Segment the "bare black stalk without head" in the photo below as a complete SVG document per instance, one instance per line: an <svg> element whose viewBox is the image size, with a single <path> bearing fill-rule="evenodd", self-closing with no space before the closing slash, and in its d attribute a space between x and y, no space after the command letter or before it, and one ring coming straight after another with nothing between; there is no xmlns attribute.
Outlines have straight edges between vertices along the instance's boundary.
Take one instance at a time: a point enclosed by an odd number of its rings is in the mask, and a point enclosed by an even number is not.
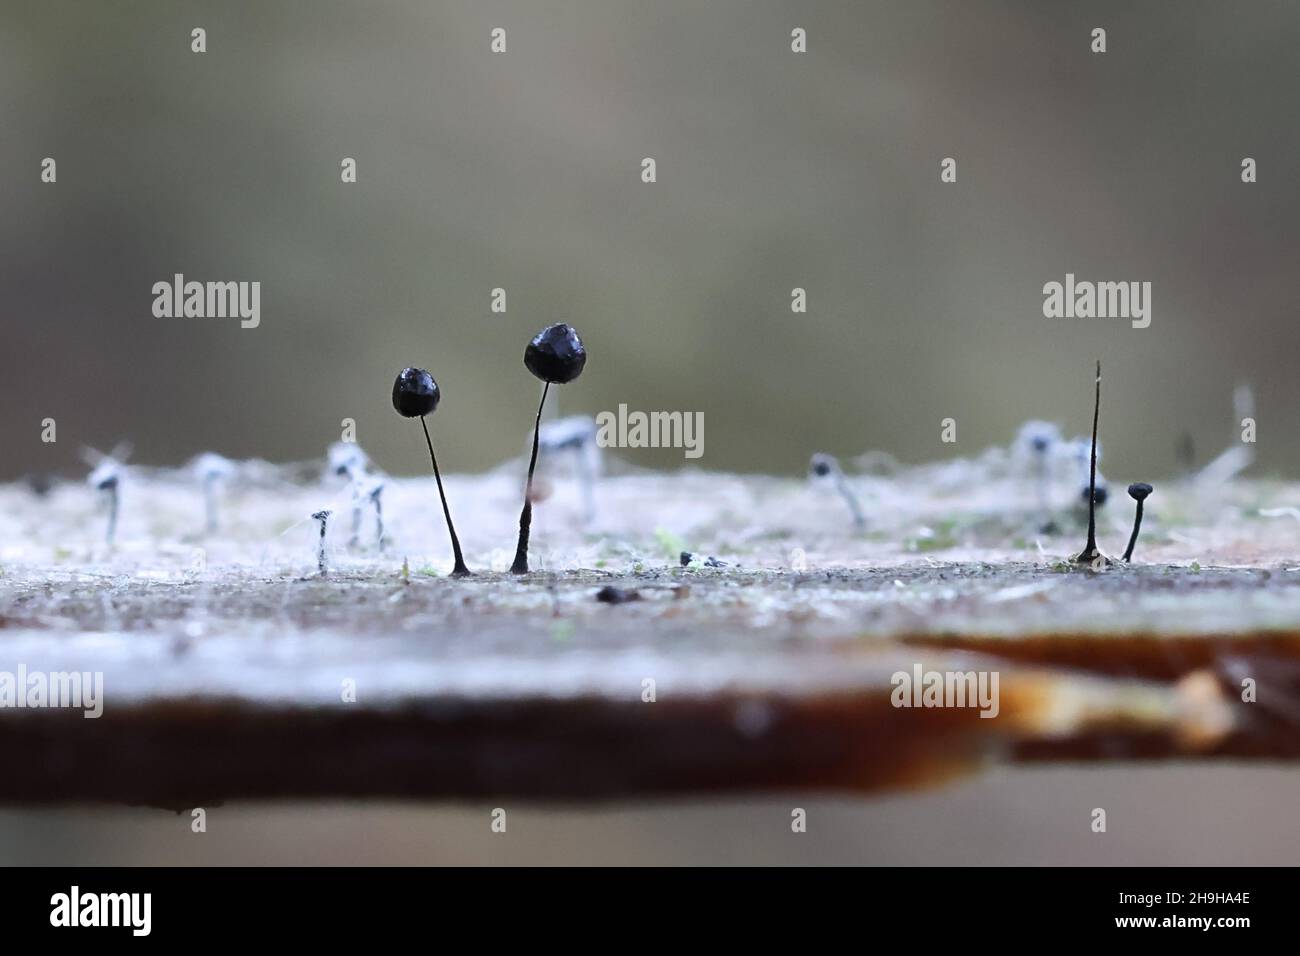
<svg viewBox="0 0 1300 956"><path fill-rule="evenodd" d="M1098 508L1105 507L1109 497L1108 483L1100 471L1099 464L1103 458L1104 446L1098 441L1094 444L1090 436L1075 439L1076 452L1081 469L1081 482L1078 497L1080 504L1086 506L1089 500L1093 500Z"/></svg>
<svg viewBox="0 0 1300 956"><path fill-rule="evenodd" d="M545 383L537 411L532 448L525 490L525 498L519 524L519 535L516 553L511 569L513 574L525 574L529 572L528 551L531 521L533 479L538 455L541 417L550 385L570 383L582 373L587 357L584 346L576 331L569 325L561 323L546 327L532 339L525 350L524 366L536 377Z"/></svg>
<svg viewBox="0 0 1300 956"><path fill-rule="evenodd" d="M1128 493L1136 502L1136 509L1134 525L1123 559L1126 563L1130 561L1138 537L1143 516L1144 502L1154 489L1149 483L1131 483L1128 488Z"/></svg>
<svg viewBox="0 0 1300 956"><path fill-rule="evenodd" d="M844 499L851 513L856 531L863 531L866 526L866 519L856 496L849 485L837 459L832 455L821 453L815 453L810 460L810 475L816 479L831 480L840 496Z"/></svg>
<svg viewBox="0 0 1300 956"><path fill-rule="evenodd" d="M1099 415L1101 370L1099 359L1096 364L1095 397L1091 447L1088 499L1088 508L1089 518L1087 542L1085 548L1075 559L1078 563L1094 563L1101 555L1096 544L1096 530L1095 511L1097 503L1096 496L1096 478L1097 438Z"/></svg>
<svg viewBox="0 0 1300 956"><path fill-rule="evenodd" d="M311 517L319 523L319 538L317 555L318 561L318 571L321 576L325 576L327 572L325 543L328 519L332 513L328 510L316 511Z"/></svg>
<svg viewBox="0 0 1300 956"><path fill-rule="evenodd" d="M454 558L453 577L465 577L471 574L465 563L449 509L425 417L436 409L440 400L439 386L427 370L416 368L406 368L397 377L393 387L392 400L395 410L405 418L420 417L450 537Z"/></svg>

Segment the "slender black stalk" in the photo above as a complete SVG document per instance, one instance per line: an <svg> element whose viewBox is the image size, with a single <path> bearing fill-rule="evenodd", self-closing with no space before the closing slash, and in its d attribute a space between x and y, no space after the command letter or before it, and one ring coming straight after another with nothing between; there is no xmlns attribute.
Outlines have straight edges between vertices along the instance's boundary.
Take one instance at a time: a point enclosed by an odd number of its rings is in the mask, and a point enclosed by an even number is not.
<svg viewBox="0 0 1300 956"><path fill-rule="evenodd" d="M420 416L421 423L425 435L445 517L447 523L454 555L454 567L451 573L453 577L463 577L471 574L464 561L460 545L450 513L433 447L424 416Z"/></svg>
<svg viewBox="0 0 1300 956"><path fill-rule="evenodd" d="M524 574L529 573L528 554L532 509L532 493L534 472L538 456L539 444L540 421L551 382L547 381L544 387L536 418L534 437L525 491L525 498L519 524L519 536L516 554L511 569L513 574Z"/></svg>
<svg viewBox="0 0 1300 956"><path fill-rule="evenodd" d="M318 571L321 577L327 574L326 555L326 542L327 524L331 511L320 511L313 514L313 518L319 522L318 562Z"/></svg>
<svg viewBox="0 0 1300 956"><path fill-rule="evenodd" d="M1126 563L1130 561L1139 533L1143 515L1144 503L1141 499L1136 502L1136 510L1134 526L1128 544L1126 551L1124 552L1123 559Z"/></svg>
<svg viewBox="0 0 1300 956"><path fill-rule="evenodd" d="M836 474L836 486L839 493L847 504L851 512L855 527L859 532L866 529L866 519L859 503L842 472Z"/></svg>
<svg viewBox="0 0 1300 956"><path fill-rule="evenodd" d="M114 478L108 488L110 499L110 507L106 535L106 542L108 546L113 547L118 517L119 500L118 481Z"/></svg>
<svg viewBox="0 0 1300 956"><path fill-rule="evenodd" d="M1100 397L1100 363L1098 359L1096 366L1095 399L1091 449L1090 474L1088 503L1089 519L1087 544L1076 560L1080 562L1091 562L1099 556L1096 541L1096 527L1095 518L1097 439Z"/></svg>
<svg viewBox="0 0 1300 956"><path fill-rule="evenodd" d="M1153 489L1149 483L1141 482L1136 482L1128 486L1128 494L1136 501L1136 511L1133 529L1127 548L1123 556L1125 563L1130 561L1139 533L1143 515L1145 499L1152 493Z"/></svg>

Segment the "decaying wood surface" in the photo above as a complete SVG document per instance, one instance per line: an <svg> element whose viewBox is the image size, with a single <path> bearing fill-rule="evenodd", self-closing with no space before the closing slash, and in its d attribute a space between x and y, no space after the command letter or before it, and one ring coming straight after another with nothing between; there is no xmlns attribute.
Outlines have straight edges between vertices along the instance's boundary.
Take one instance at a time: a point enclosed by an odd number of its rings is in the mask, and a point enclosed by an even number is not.
<svg viewBox="0 0 1300 956"><path fill-rule="evenodd" d="M851 477L869 521L858 533L837 494L804 481L703 474L620 474L602 478L590 522L577 483L559 467L543 475L533 534L535 574L508 575L520 486L518 462L488 475L450 477L447 490L474 578L456 581L431 479L389 479L385 491L386 544L378 549L369 510L353 547L349 495L341 481L249 462L222 492L220 528L204 534L202 492L184 473L141 469L123 481L118 541L105 545L102 495L75 481L38 496L22 483L0 488L0 672L103 672L104 715L89 720L76 710L0 708L0 746L20 773L0 775L0 801L117 801L179 808L242 798L519 796L582 801L650 794L811 788L867 790L932 783L1003 760L1300 759L1300 560L1296 560L1300 486L1280 482L1156 483L1133 564L1081 570L1067 560L1084 542L1070 487L1057 488L1049 516L1015 503L1033 499L1012 459L991 452L980 459ZM983 719L976 708L896 708L891 701L895 673L997 672L998 716ZM1123 551L1133 505L1117 487L1098 525L1103 552ZM325 577L316 573L314 510L332 509ZM605 604L595 595L612 584L634 600Z"/></svg>

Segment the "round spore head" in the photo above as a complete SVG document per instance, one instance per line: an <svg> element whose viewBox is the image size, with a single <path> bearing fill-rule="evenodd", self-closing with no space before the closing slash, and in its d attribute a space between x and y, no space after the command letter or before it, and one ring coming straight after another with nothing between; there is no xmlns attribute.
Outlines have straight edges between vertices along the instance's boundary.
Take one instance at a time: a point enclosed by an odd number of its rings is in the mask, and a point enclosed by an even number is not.
<svg viewBox="0 0 1300 956"><path fill-rule="evenodd" d="M1134 500L1141 501L1145 500L1152 492L1153 488L1150 484L1141 482L1133 483L1128 486L1128 493Z"/></svg>
<svg viewBox="0 0 1300 956"><path fill-rule="evenodd" d="M524 355L524 365L536 378L549 383L564 384L577 379L583 370L587 357L584 345L575 330L567 324L559 323L545 328L530 340Z"/></svg>
<svg viewBox="0 0 1300 956"><path fill-rule="evenodd" d="M1018 443L1036 455L1043 456L1055 445L1062 440L1059 427L1049 422L1035 420L1024 423L1018 434Z"/></svg>
<svg viewBox="0 0 1300 956"><path fill-rule="evenodd" d="M416 368L406 368L397 376L393 388L392 399L395 410L401 415L408 418L424 416L434 412L440 400L440 391L436 382L427 370Z"/></svg>
<svg viewBox="0 0 1300 956"><path fill-rule="evenodd" d="M810 460L809 472L813 477L822 478L831 475L835 470L835 461L832 456L822 453L815 453Z"/></svg>
<svg viewBox="0 0 1300 956"><path fill-rule="evenodd" d="M1098 483L1095 489L1094 499L1095 503L1098 507L1105 505L1108 499L1109 494L1108 489L1105 485ZM1088 502L1089 494L1089 487L1086 485L1081 489L1080 496L1085 506Z"/></svg>

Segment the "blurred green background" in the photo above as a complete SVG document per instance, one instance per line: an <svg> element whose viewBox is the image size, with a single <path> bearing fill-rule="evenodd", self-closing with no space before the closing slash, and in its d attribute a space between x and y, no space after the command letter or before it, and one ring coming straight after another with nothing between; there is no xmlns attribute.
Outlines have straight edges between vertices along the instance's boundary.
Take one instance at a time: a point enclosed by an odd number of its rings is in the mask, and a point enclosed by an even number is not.
<svg viewBox="0 0 1300 956"><path fill-rule="evenodd" d="M430 367L445 393L433 425L447 469L477 470L520 452L538 392L520 361L526 339L544 324L567 319L582 331L592 356L582 380L560 390L563 413L631 407L705 412L704 467L797 474L815 449L847 455L878 447L911 461L968 453L1008 440L1026 417L1060 420L1071 435L1088 429L1091 360L1105 364L1102 426L1109 475L1157 478L1172 471L1178 436L1191 431L1202 463L1233 438L1232 386L1253 382L1259 413L1259 469L1297 472L1297 217L1300 9L1295 3L769 2L215 2L6 3L0 4L0 440L0 478L35 470L79 471L78 448L132 439L137 462L174 463L202 450L285 461L318 455L354 417L360 442L386 470L422 474L424 447L389 407L392 376L407 363ZM1041 286L1070 272L1094 280L1151 280L1153 324L1135 331L1123 319L1044 319ZM236 320L153 318L151 285L178 271L193 279L262 282L261 328L243 331ZM626 451L639 464L678 467L681 451ZM941 445L939 421L958 419L958 445ZM1090 53L1091 27L1107 28L1109 53ZM1258 160L1259 183L1240 183L1241 157ZM808 289L808 314L791 314L790 289ZM44 156L57 158L58 184L39 182ZM809 53L790 52L791 28L807 29ZM58 444L40 443L42 418L58 420ZM958 183L940 183L939 162L957 158ZM506 28L508 52L489 52L489 30ZM507 314L489 311L490 289L507 289ZM359 182L340 183L342 158L358 160ZM640 160L657 160L658 183L640 183ZM194 26L207 29L208 53L189 51Z"/></svg>

